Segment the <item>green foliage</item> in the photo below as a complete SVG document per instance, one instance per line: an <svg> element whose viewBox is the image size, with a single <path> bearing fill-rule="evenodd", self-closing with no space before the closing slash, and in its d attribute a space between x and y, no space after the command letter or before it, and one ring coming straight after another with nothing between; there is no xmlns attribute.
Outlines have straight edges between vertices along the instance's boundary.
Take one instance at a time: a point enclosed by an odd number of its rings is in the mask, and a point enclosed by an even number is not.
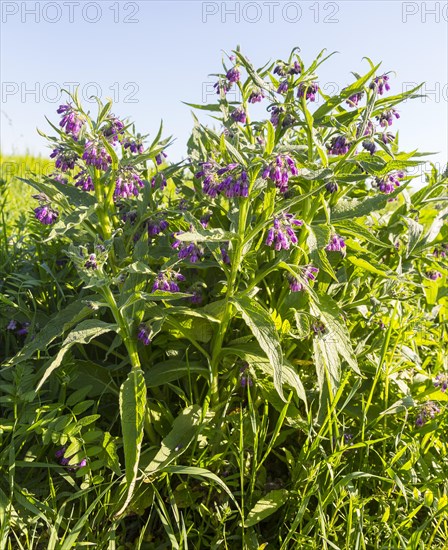
<svg viewBox="0 0 448 550"><path fill-rule="evenodd" d="M89 545L99 549L228 548L330 549L443 548L448 544L447 351L447 175L432 169L423 188L412 190L413 171L420 163L418 152L400 152L397 138L390 135L390 122L377 125L401 101L417 97L418 89L393 96L382 93L379 66L372 64L337 96L327 97L313 86L324 52L306 69L296 48L287 60L256 69L238 49L230 67L224 64L215 104L190 106L211 112L220 128L195 123L189 143L189 160L175 165L164 159L171 140L162 137L162 125L150 141L111 113L112 104L98 102L97 117L84 111L75 93L66 107L79 126L50 124L54 135L48 137L57 160L47 172L27 157L28 174L17 164L3 181L0 292L0 547L63 550ZM263 95L271 119L250 120L250 103ZM238 87L242 105L229 102L225 92L228 86ZM313 92L324 100L314 108Z"/></svg>

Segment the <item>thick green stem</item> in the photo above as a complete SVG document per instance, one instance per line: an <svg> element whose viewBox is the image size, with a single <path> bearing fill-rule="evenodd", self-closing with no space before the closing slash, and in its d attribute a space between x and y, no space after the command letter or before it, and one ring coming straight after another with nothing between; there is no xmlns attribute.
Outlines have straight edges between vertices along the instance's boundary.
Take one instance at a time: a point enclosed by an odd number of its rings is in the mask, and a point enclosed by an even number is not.
<svg viewBox="0 0 448 550"><path fill-rule="evenodd" d="M233 306L232 307L231 299L235 293L235 287L238 273L241 265L242 255L249 203L249 198L243 198L240 203L240 207L238 227L238 239L234 253L232 256L232 263L231 272L228 280L225 301L226 301L224 313L219 331L215 336L212 343L212 351L210 367L211 369L211 379L210 398L212 407L216 405L219 401L219 358L225 336L231 319Z"/></svg>

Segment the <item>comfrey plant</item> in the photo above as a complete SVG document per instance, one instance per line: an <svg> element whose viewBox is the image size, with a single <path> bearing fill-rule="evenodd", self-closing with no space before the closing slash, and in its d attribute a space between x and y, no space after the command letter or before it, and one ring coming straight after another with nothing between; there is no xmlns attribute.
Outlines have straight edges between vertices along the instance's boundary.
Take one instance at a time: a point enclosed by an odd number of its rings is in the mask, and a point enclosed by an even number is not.
<svg viewBox="0 0 448 550"><path fill-rule="evenodd" d="M447 235L437 236L445 215L441 212L433 226L415 217L416 208L443 192L443 181L438 178L414 199L407 193L412 169L420 163L416 154L401 152L396 138L385 130L399 122L395 106L416 96L416 89L393 96L393 81L370 61L366 72L329 99L320 91L317 70L326 59L322 53L308 67L295 48L289 57L258 69L237 49L216 76L216 103L192 106L210 111L220 127L211 128L195 119L186 162L171 165L161 128L151 143L128 122L111 114L112 104L99 102L96 118L84 111L76 94L57 110L62 117L50 140L57 171L50 176L27 181L38 191L34 213L44 247L56 242L70 275L71 298L9 362L16 366L37 354L37 391L49 388L64 369L83 371L96 381L91 393L109 396L94 421L119 439L119 454L109 453L109 475L124 473L113 494L109 519L114 522L127 513L142 514L156 503L166 530L174 537L165 502L173 503L173 517L179 518L179 508L190 508L188 522L196 542L207 535L207 544L221 540L194 526L209 520L195 499L216 505L226 529L247 548L294 537L298 548L308 544L298 525L316 514L315 494L329 469L307 467L321 452L337 465L349 455L365 466L370 436L391 455L396 451L381 436L390 421L393 392L404 409L413 390L408 359L395 368L396 354L403 349L402 329L408 301L418 295L428 316L436 316L435 303L446 276L443 250ZM70 431L63 441L55 428L51 440L60 447L57 458L73 462L70 472L92 484L97 445L89 449L89 435L77 439ZM212 492L185 492L187 485L171 490L176 474L196 475L217 485ZM280 527L262 531L261 522L282 507ZM412 401L419 409L420 428L436 409ZM345 476L359 477L354 460L341 465ZM382 472L375 477L396 484L395 472ZM308 510L297 516L297 496ZM264 105L267 113L258 120L252 114ZM319 496L319 507L326 507L330 493ZM441 374L431 392L446 386ZM55 354L49 345L58 337L59 347ZM230 101L236 88L242 102ZM121 426L114 420L117 401ZM166 475L168 486L157 482Z"/></svg>

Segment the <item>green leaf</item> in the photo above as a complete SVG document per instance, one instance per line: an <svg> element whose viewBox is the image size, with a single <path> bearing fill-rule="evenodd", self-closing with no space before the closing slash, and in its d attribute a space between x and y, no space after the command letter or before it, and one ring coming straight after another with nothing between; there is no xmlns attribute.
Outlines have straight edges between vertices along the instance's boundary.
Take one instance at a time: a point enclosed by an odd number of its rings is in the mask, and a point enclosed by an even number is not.
<svg viewBox="0 0 448 550"><path fill-rule="evenodd" d="M255 525L275 512L282 506L284 505L288 498L289 493L285 488L271 491L258 500L245 519L245 528L250 527Z"/></svg>
<svg viewBox="0 0 448 550"><path fill-rule="evenodd" d="M32 341L25 345L17 355L13 357L10 364L15 365L27 360L33 356L36 351L48 349L49 344L53 341L65 331L69 329L82 319L91 315L93 311L85 305L85 301L80 299L71 303L64 309L56 314L48 321L40 332L38 332Z"/></svg>
<svg viewBox="0 0 448 550"><path fill-rule="evenodd" d="M354 199L341 199L331 211L331 218L332 222L337 220L358 218L369 214L372 212L380 210L386 206L390 198L394 198L401 193L408 183L407 181L406 183L397 188L390 194L379 194L372 197L369 197L361 201ZM321 216L314 220L318 223L326 222L324 218Z"/></svg>
<svg viewBox="0 0 448 550"><path fill-rule="evenodd" d="M87 344L93 339L107 332L118 330L118 325L108 323L98 320L92 319L81 322L74 330L72 330L64 341L57 355L48 362L43 368L43 373L39 373L40 380L36 388L36 392L40 389L53 371L59 367L65 355L74 344Z"/></svg>
<svg viewBox="0 0 448 550"><path fill-rule="evenodd" d="M265 152L268 155L270 155L274 149L275 143L275 129L271 122L269 120L266 122L267 132L267 139L266 143Z"/></svg>
<svg viewBox="0 0 448 550"><path fill-rule="evenodd" d="M246 297L235 297L232 301L241 314L243 319L248 326L271 363L273 370L274 385L281 399L286 402L283 394L282 385L282 373L283 357L282 350L277 331L274 322L268 312L256 302Z"/></svg>
<svg viewBox="0 0 448 550"><path fill-rule="evenodd" d="M209 376L209 369L200 365L200 363L185 363L175 359L171 359L150 367L148 371L145 374L146 383L148 388L156 387L167 384L186 376L196 376L200 375L207 379Z"/></svg>
<svg viewBox="0 0 448 550"><path fill-rule="evenodd" d="M123 439L123 445L125 460L125 473L127 489L125 500L120 509L114 516L118 516L122 514L131 500L136 482L139 464L141 448L143 438L144 422L146 411L147 390L143 370L139 369L132 369L126 380L121 387L119 404Z"/></svg>
<svg viewBox="0 0 448 550"><path fill-rule="evenodd" d="M174 421L172 429L166 437L162 440L160 449L152 460L144 469L145 475L149 477L162 470L184 452L188 447L196 436L200 424L201 416L201 408L197 405L193 405L183 410L180 414Z"/></svg>
<svg viewBox="0 0 448 550"><path fill-rule="evenodd" d="M309 249L310 257L317 266L328 274L336 281L338 280L328 259L324 251L330 240L331 231L329 227L322 225L317 226L308 226L307 244Z"/></svg>
<svg viewBox="0 0 448 550"><path fill-rule="evenodd" d="M424 228L421 224L410 218L405 217L404 219L407 225L408 229L408 239L406 256L409 257L419 242L423 233Z"/></svg>
<svg viewBox="0 0 448 550"><path fill-rule="evenodd" d="M390 273L387 269L382 267L381 265L376 262L373 263L373 260L368 261L362 258L350 255L351 256L347 256L347 260L356 266L362 268L362 270L384 277L390 277Z"/></svg>
<svg viewBox="0 0 448 550"><path fill-rule="evenodd" d="M323 335L315 337L313 341L314 359L315 357L319 388L323 391L326 381L328 381L328 391L335 392L339 384L341 363L339 356L346 360L349 365L357 374L361 375L351 342L349 332L341 318L341 313L335 301L327 295L319 294L318 301L310 300L310 307L311 313L323 323L325 327L325 331Z"/></svg>
<svg viewBox="0 0 448 550"><path fill-rule="evenodd" d="M389 243L385 243L378 239L368 227L363 226L357 222L353 220L349 221L338 221L334 223L335 228L339 229L343 235L347 234L363 240L367 241L376 246L384 248L391 248L393 244Z"/></svg>

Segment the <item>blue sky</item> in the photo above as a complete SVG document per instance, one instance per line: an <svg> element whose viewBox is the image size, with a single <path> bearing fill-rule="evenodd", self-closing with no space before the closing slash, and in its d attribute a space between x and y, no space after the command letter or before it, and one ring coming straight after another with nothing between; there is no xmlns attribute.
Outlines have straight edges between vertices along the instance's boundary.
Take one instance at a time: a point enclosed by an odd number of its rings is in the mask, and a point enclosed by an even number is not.
<svg viewBox="0 0 448 550"><path fill-rule="evenodd" d="M190 109L182 101L197 103L214 101L214 94L209 91L215 79L207 75L220 71L222 50L229 51L239 44L242 50L257 67L271 59L286 58L293 46L299 46L305 63L309 63L321 49L340 52L321 67L318 81L328 94L351 81L351 71L364 72L368 67L363 55L382 63L384 71L394 70L391 93L407 89L414 83L426 82L424 89L430 97L407 102L400 108L401 118L397 123L402 149L440 152L432 160L443 166L447 161L448 139L448 2L383 1L291 2L272 1L248 2L156 1L132 2L102 1L18 2L2 0L1 65L2 69L1 148L4 153L29 151L47 155L46 141L37 134L36 127L47 130L46 116L55 121L59 120L56 110L61 103L58 88L79 84L81 93L88 105L88 95L97 94L116 99L115 114L136 121L138 131L154 135L162 118L166 133L178 137L169 153L170 159L177 160L186 154L186 144L192 124Z"/></svg>

